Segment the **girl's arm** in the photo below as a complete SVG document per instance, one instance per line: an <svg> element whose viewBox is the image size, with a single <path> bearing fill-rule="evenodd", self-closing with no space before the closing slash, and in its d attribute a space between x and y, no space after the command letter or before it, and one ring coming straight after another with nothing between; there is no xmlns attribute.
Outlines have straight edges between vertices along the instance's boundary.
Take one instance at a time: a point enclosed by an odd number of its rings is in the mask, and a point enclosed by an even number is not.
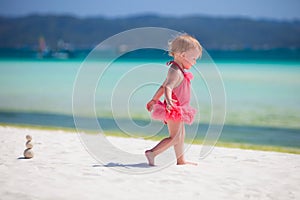
<svg viewBox="0 0 300 200"><path fill-rule="evenodd" d="M165 89L163 85L162 84L158 90L157 90L152 99L148 102L146 106L148 111L151 111L153 106L160 98L164 93L164 89Z"/></svg>
<svg viewBox="0 0 300 200"><path fill-rule="evenodd" d="M164 82L156 92L151 100L147 103L146 107L148 111L151 111L153 106L160 98L164 93L167 104L167 107L168 111L173 105L174 100L175 101L177 101L172 99L172 91L174 87L178 86L181 81L182 81L183 77L179 76L181 75L181 72L176 68L170 67L169 71L168 72L167 78Z"/></svg>
<svg viewBox="0 0 300 200"><path fill-rule="evenodd" d="M164 88L165 88L164 92L165 98L167 105L167 110L170 111L170 110L173 106L173 102L177 101L176 100L172 99L172 90L180 84L183 79L183 77L180 70L176 68L171 67L169 70L167 78L164 84Z"/></svg>

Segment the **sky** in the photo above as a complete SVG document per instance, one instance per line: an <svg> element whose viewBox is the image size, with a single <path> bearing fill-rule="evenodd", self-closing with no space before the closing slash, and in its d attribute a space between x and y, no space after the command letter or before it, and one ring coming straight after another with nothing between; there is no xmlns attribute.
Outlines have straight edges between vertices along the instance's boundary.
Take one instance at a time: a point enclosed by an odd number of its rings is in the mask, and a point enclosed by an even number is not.
<svg viewBox="0 0 300 200"><path fill-rule="evenodd" d="M243 17L257 19L288 20L300 20L300 0L0 0L0 16L22 16L32 14L48 14L71 15L81 17L87 17L102 16L111 18L144 14L154 14L166 16L173 16L200 15L204 15L216 17Z"/></svg>

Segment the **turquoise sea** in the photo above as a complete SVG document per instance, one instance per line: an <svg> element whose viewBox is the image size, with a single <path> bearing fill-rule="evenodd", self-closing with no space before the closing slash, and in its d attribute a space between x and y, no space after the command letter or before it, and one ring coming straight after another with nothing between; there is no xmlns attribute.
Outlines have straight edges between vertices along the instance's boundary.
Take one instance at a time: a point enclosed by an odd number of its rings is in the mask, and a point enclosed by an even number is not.
<svg viewBox="0 0 300 200"><path fill-rule="evenodd" d="M224 129L220 139L223 141L252 144L300 148L300 60L289 60L279 59L275 60L227 59L219 59L214 61L223 80L226 94L226 119ZM0 63L0 124L18 124L65 127L74 128L72 113L72 95L77 74L84 59L59 60L51 59L45 60L33 59L1 58ZM82 88L82 103L75 114L85 117L91 117L95 116L107 120L105 125L109 130L114 124L111 115L111 104L118 117L127 117L126 112L138 123L148 123L149 115L145 108L146 102L151 98L158 86L157 83L162 82L167 70L164 64L167 60L143 60L125 59L112 63L95 85L89 85L89 78L80 86L85 87L95 87L94 107L96 112L92 112L85 107L89 103L85 97L84 88ZM199 109L200 126L204 131L210 121L211 113L211 100L202 76L194 72L193 88L197 93L197 102L194 98L191 103ZM151 71L143 71L130 75L130 70L142 67L158 69ZM106 67L104 61L98 60L93 62L95 69ZM132 84L138 84L129 96L128 92ZM153 78L154 84L141 84ZM199 139L203 138L203 133L199 133ZM197 67L201 67L204 63L199 62ZM92 69L89 73L96 73ZM128 105L125 110L123 105Z"/></svg>

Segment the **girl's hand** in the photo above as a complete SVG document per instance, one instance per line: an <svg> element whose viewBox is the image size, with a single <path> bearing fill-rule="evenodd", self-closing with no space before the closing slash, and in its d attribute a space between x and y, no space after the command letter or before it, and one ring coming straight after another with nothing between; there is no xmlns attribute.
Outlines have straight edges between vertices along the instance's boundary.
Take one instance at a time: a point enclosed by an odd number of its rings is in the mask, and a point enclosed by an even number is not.
<svg viewBox="0 0 300 200"><path fill-rule="evenodd" d="M153 107L153 106L157 101L153 99L149 101L146 105L147 110L150 112L152 111Z"/></svg>
<svg viewBox="0 0 300 200"><path fill-rule="evenodd" d="M171 99L169 100L167 100L167 102L166 109L168 113L170 113L172 108L174 107L174 103L178 102L176 101L178 100Z"/></svg>

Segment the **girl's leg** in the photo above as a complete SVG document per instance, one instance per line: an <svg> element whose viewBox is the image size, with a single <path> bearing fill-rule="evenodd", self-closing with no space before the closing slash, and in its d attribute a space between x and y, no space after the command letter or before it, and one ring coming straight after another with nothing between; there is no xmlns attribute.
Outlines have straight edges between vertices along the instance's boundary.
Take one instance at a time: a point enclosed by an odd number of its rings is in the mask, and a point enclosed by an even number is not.
<svg viewBox="0 0 300 200"><path fill-rule="evenodd" d="M158 143L155 147L150 150L147 150L145 153L149 163L149 165L154 165L154 157L161 153L167 149L171 146L175 145L179 142L182 129L183 123L179 122L174 122L176 121L169 120L167 123L170 137L166 138L165 138Z"/></svg>
<svg viewBox="0 0 300 200"><path fill-rule="evenodd" d="M185 132L185 128L183 123L182 128L182 130L180 134L180 138L179 142L175 145L174 144L174 148L177 160L177 165L191 164L192 165L198 165L197 163L193 162L186 161L184 157L184 146Z"/></svg>
<svg viewBox="0 0 300 200"><path fill-rule="evenodd" d="M184 153L184 145L185 131L185 127L183 123L182 124L181 130L179 135L179 139L178 143L174 145L175 155L176 153L177 163L178 165L183 164L185 164Z"/></svg>

